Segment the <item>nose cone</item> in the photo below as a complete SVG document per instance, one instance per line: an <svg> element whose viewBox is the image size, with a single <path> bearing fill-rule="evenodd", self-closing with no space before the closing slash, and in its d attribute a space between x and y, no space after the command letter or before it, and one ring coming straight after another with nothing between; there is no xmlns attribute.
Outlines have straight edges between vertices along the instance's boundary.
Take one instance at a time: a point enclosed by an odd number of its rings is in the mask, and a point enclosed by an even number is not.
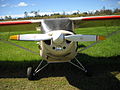
<svg viewBox="0 0 120 90"><path fill-rule="evenodd" d="M53 42L57 44L61 44L64 40L64 36L61 32L57 31L59 32L54 32L53 35Z"/></svg>

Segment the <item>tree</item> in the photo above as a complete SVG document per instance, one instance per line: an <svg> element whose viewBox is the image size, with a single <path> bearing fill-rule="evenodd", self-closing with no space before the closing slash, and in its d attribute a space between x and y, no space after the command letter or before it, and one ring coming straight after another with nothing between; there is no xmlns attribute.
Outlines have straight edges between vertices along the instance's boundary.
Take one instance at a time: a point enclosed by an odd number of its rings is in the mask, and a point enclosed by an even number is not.
<svg viewBox="0 0 120 90"><path fill-rule="evenodd" d="M112 10L108 9L107 10L106 9L104 13L107 15L112 15L113 14Z"/></svg>
<svg viewBox="0 0 120 90"><path fill-rule="evenodd" d="M10 16L7 17L10 19L12 19L12 17Z"/></svg>
<svg viewBox="0 0 120 90"><path fill-rule="evenodd" d="M6 21L8 19L12 19L12 17L10 16L5 16Z"/></svg>
<svg viewBox="0 0 120 90"><path fill-rule="evenodd" d="M4 20L3 17L0 17L0 20Z"/></svg>
<svg viewBox="0 0 120 90"><path fill-rule="evenodd" d="M25 17L28 17L28 12L25 11L24 13Z"/></svg>
<svg viewBox="0 0 120 90"><path fill-rule="evenodd" d="M114 13L120 13L120 9L116 8L114 11Z"/></svg>
<svg viewBox="0 0 120 90"><path fill-rule="evenodd" d="M88 13L87 12L83 12L83 14L88 15Z"/></svg>
<svg viewBox="0 0 120 90"><path fill-rule="evenodd" d="M96 10L95 13L95 15L99 15L100 13L100 11Z"/></svg>
<svg viewBox="0 0 120 90"><path fill-rule="evenodd" d="M64 10L62 15L65 15L66 14Z"/></svg>
<svg viewBox="0 0 120 90"><path fill-rule="evenodd" d="M34 17L39 17L40 15L39 14L39 10L37 11L31 11L31 13L32 13L36 16Z"/></svg>

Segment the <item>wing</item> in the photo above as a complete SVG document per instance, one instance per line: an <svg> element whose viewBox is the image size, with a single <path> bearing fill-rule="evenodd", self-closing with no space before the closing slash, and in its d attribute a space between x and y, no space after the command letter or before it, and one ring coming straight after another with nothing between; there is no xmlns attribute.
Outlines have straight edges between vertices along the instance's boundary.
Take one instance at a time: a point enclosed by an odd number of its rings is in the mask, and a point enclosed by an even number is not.
<svg viewBox="0 0 120 90"><path fill-rule="evenodd" d="M0 23L1 27L3 25L11 25L24 24L28 24L35 23L39 23L43 20L42 19L39 19L35 20L25 20L13 21L1 21Z"/></svg>
<svg viewBox="0 0 120 90"><path fill-rule="evenodd" d="M80 17L66 18L58 18L61 19L68 19L73 21L78 20L82 21L97 20L103 20L116 19L120 19L120 15L110 15L112 16L108 15L110 16L94 16L84 17ZM67 40L76 41L83 41L85 39L86 40L87 38L87 41L104 40L104 37L94 36L96 35L92 36L82 35L83 36L79 35L75 35L73 36L67 36L66 38ZM6 25L11 25L24 24L39 23L43 21L45 19L39 19L35 20L25 20L11 21L0 21L0 24L1 26ZM27 35L21 35L21 37L25 37L21 39L21 38L18 40L24 40L22 39L27 40L36 40L35 36L36 38L36 35L29 35L31 36ZM93 43L93 44L89 46L82 50L80 51L82 51L90 47L91 47L97 43ZM42 40L40 39L44 36L43 35L40 37L41 36L37 37L38 40ZM12 36L9 38L13 39L17 39L13 37L18 37L16 36ZM47 37L46 39L45 37L45 41L47 39L51 39L51 37ZM8 42L6 43L12 43L10 42L6 41ZM17 46L19 45L11 44ZM28 38L28 36L30 37L32 38Z"/></svg>
<svg viewBox="0 0 120 90"><path fill-rule="evenodd" d="M95 16L83 17L79 17L67 18L68 19L73 21L78 20L84 21L93 20L103 20L116 19L120 19L120 15L113 15L109 16ZM42 22L44 19L38 19L36 20L27 20L13 21L2 21L1 20L0 25L12 25L23 24L38 23ZM46 34L45 36L45 37L44 37L44 35L44 34L39 35L35 34L36 35L32 34L25 35L27 34L23 35L20 35L18 36L24 37L18 40L30 40L35 41L33 40L39 41L37 40L44 40L52 38L50 37L49 36L48 38ZM75 40L78 41L87 41L85 40L90 41L88 39L90 38L88 37L93 38L92 36L86 36L88 35L80 36L82 35L78 35L76 36L70 36L66 38L69 39L73 41ZM16 35L12 37L11 35L12 38L10 39L14 39L15 36L16 38L18 35ZM85 38L81 40L80 37L84 38L83 37ZM65 19L67 19L65 18L60 18L64 20ZM43 39L43 38L43 37L45 38ZM96 39L96 36L95 37ZM16 40L18 39L16 39L15 37ZM47 38L46 37L45 39L46 36Z"/></svg>
<svg viewBox="0 0 120 90"><path fill-rule="evenodd" d="M69 19L73 21L78 20L84 21L95 20L103 20L116 19L120 19L120 15L111 15L107 16L92 16L84 17L80 17L66 18L60 18L63 19ZM44 19L39 19L35 20L26 20L12 21L2 21L1 20L0 25L11 25L24 24L37 23L43 22L41 21Z"/></svg>
<svg viewBox="0 0 120 90"><path fill-rule="evenodd" d="M81 17L69 18L69 19L74 21L75 20L90 21L88 20L103 20L116 19L120 19L120 15L111 15L107 16L93 16L85 17Z"/></svg>

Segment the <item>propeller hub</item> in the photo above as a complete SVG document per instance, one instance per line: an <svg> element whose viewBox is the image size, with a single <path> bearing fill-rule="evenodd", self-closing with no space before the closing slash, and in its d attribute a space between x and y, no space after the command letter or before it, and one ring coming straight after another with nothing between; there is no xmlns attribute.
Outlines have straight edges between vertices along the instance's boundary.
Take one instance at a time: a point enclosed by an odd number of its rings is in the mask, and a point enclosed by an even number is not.
<svg viewBox="0 0 120 90"><path fill-rule="evenodd" d="M53 41L55 44L59 44L63 43L64 39L64 36L61 32L57 31L59 32L54 32L52 36L53 40Z"/></svg>

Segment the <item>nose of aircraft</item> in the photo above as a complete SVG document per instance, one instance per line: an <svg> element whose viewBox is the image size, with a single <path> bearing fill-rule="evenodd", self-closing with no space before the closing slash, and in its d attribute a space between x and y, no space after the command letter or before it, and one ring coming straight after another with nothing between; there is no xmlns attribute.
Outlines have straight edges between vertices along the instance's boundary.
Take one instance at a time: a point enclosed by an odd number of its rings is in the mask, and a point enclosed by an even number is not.
<svg viewBox="0 0 120 90"><path fill-rule="evenodd" d="M53 42L56 44L61 44L64 40L64 35L60 32L54 32L52 36L53 38Z"/></svg>

